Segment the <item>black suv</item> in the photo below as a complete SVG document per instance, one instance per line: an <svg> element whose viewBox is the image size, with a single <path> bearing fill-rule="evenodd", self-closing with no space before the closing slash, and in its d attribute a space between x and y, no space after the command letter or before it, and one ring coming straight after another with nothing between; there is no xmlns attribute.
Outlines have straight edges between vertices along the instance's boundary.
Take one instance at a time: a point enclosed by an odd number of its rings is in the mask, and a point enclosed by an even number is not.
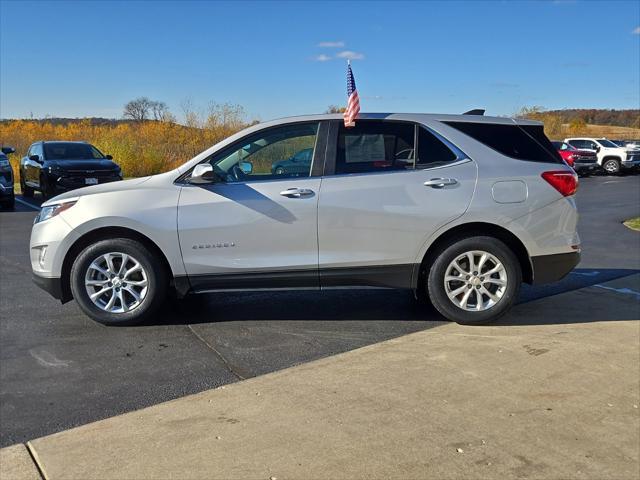
<svg viewBox="0 0 640 480"><path fill-rule="evenodd" d="M13 208L15 204L14 187L14 178L11 164L7 155L15 152L15 149L11 147L2 147L0 153L0 204L8 208Z"/></svg>
<svg viewBox="0 0 640 480"><path fill-rule="evenodd" d="M97 148L86 142L54 141L40 141L31 145L26 156L21 159L19 172L21 188L24 196L28 197L33 196L34 190L39 190L47 199L59 193L86 186L121 180L122 176L120 167L112 161L112 156L101 153Z"/></svg>

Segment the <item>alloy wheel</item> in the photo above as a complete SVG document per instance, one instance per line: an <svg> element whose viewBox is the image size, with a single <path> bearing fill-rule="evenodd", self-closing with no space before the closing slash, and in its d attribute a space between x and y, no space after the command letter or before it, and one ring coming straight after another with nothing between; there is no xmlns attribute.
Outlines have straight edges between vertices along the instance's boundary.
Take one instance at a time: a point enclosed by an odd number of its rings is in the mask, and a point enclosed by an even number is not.
<svg viewBox="0 0 640 480"><path fill-rule="evenodd" d="M492 254L482 250L476 250L463 253L450 262L445 272L444 283L446 293L450 301L459 308L468 311L485 311L495 306L506 292L508 279L506 270L502 263Z"/></svg>
<svg viewBox="0 0 640 480"><path fill-rule="evenodd" d="M93 260L87 269L85 276L85 289L90 299L97 307L106 312L113 313L121 313L128 312L138 307L147 295L148 289L148 279L147 274L140 262L130 255L119 252L111 252L101 255Z"/></svg>

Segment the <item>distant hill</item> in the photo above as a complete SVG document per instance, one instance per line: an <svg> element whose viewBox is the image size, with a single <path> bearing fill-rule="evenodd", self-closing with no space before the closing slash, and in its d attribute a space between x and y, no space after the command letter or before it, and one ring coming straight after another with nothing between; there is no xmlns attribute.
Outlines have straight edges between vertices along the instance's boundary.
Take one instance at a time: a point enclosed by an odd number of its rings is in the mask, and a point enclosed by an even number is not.
<svg viewBox="0 0 640 480"><path fill-rule="evenodd" d="M621 127L640 128L640 109L615 110L609 109L565 109L561 110L544 110L541 115L554 115L559 117L561 122L569 124L576 121L582 121L587 124L617 126Z"/></svg>
<svg viewBox="0 0 640 480"><path fill-rule="evenodd" d="M113 126L124 123L125 124L134 122L133 120L125 119L112 119L97 117L75 118L67 118L51 117L53 118L33 119L20 119L23 120L31 120L35 122L46 123L65 126L71 124L87 122L91 125L109 125ZM0 122L8 122L16 119L0 119Z"/></svg>

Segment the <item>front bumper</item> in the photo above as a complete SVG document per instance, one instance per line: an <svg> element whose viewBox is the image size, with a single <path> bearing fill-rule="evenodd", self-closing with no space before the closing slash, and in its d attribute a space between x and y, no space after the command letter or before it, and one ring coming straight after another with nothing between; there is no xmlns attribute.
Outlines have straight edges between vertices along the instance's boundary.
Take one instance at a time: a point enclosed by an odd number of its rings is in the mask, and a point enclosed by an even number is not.
<svg viewBox="0 0 640 480"><path fill-rule="evenodd" d="M122 176L101 176L97 175L93 177L89 174L85 176L62 176L54 178L50 181L50 185L55 189L55 191L60 193L98 184L109 183L122 180ZM86 182L86 177L95 178L96 183L88 184Z"/></svg>
<svg viewBox="0 0 640 480"><path fill-rule="evenodd" d="M33 273L32 278L35 284L55 298L62 301L64 303L65 301L63 293L62 283L61 278L57 277L43 277Z"/></svg>
<svg viewBox="0 0 640 480"><path fill-rule="evenodd" d="M550 283L558 281L565 277L569 272L579 264L580 260L580 253L576 251L568 253L545 255L531 257L531 261L533 272L533 284L539 284Z"/></svg>
<svg viewBox="0 0 640 480"><path fill-rule="evenodd" d="M575 162L572 168L577 172L594 171L599 170L601 167L596 163L598 162L586 163L579 163Z"/></svg>
<svg viewBox="0 0 640 480"><path fill-rule="evenodd" d="M623 168L632 168L640 166L640 159L635 159L631 160L623 161L621 164Z"/></svg>

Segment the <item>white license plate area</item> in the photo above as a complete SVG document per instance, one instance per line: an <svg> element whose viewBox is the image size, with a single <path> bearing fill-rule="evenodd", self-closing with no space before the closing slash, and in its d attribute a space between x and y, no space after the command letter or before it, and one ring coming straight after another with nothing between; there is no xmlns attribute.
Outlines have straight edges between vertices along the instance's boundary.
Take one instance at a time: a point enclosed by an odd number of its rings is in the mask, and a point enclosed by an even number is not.
<svg viewBox="0 0 640 480"><path fill-rule="evenodd" d="M85 184L88 185L93 185L98 184L98 179L96 178L85 178Z"/></svg>

